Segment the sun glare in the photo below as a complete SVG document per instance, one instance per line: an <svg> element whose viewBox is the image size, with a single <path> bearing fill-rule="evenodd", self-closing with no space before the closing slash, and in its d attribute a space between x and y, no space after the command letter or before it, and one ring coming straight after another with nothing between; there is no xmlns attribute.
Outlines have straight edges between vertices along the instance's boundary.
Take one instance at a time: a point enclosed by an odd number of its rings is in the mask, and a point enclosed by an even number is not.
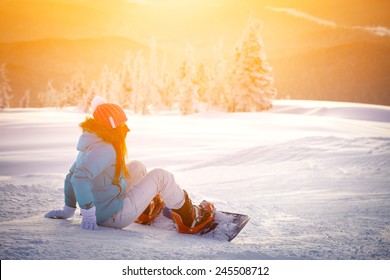
<svg viewBox="0 0 390 280"><path fill-rule="evenodd" d="M143 52L145 62L149 59L151 42L156 45L156 55L161 60L166 56L166 66L177 71L190 49L197 68L202 63L210 69L217 60L223 68L237 56L236 51L250 18L262 21L259 40L263 42L265 54L275 74L275 83L281 98L341 100L389 104L388 85L389 53L388 40L390 36L389 1L378 0L367 6L365 0L325 1L278 0L116 0L109 1L97 0L61 0L35 1L0 1L0 66L4 64L14 96L10 101L15 105L27 91L36 98L38 93L64 87L75 72L81 72L91 80L97 78L104 64L113 68L122 62L126 53L131 52L133 61L139 52ZM368 89L381 97L368 97Z"/></svg>

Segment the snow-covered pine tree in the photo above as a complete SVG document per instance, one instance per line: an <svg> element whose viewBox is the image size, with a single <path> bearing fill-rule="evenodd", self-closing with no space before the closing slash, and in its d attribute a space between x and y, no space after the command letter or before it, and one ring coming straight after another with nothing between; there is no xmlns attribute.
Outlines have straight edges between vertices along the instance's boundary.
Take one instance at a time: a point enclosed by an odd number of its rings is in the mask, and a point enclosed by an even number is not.
<svg viewBox="0 0 390 280"><path fill-rule="evenodd" d="M202 63L197 67L194 79L194 84L197 88L198 97L200 102L208 102L208 92L211 78L210 71L208 67L205 63Z"/></svg>
<svg viewBox="0 0 390 280"><path fill-rule="evenodd" d="M20 100L19 104L21 108L28 108L30 105L30 89L27 89L24 94L22 98Z"/></svg>
<svg viewBox="0 0 390 280"><path fill-rule="evenodd" d="M96 81L94 80L93 80L87 89L84 96L83 97L82 101L79 105L82 111L86 113L89 111L91 102L92 101L94 97L99 95L99 93L97 89Z"/></svg>
<svg viewBox="0 0 390 280"><path fill-rule="evenodd" d="M71 77L71 81L65 85L63 92L59 98L60 98L59 105L61 108L65 106L78 106L83 104L83 102L86 92L86 85L85 81L84 76L81 72L78 72Z"/></svg>
<svg viewBox="0 0 390 280"><path fill-rule="evenodd" d="M119 75L121 87L120 92L119 101L122 107L130 108L131 104L131 96L133 92L132 71L132 56L130 51L126 51L125 58L122 64L122 66Z"/></svg>
<svg viewBox="0 0 390 280"><path fill-rule="evenodd" d="M139 111L140 103L138 99L139 95L141 95L140 91L141 85L140 77L142 76L141 70L141 66L143 63L143 57L141 52L138 52L135 56L131 64L131 67L129 73L130 74L128 86L129 86L129 94L128 98L129 104L129 108L133 110L136 113L140 112Z"/></svg>
<svg viewBox="0 0 390 280"><path fill-rule="evenodd" d="M227 74L227 61L223 55L223 43L221 39L215 47L214 45L213 52L213 60L211 70L211 77L209 85L208 96L208 100L209 106L214 107L220 107L227 108L227 103L226 96L229 88L229 84Z"/></svg>
<svg viewBox="0 0 390 280"><path fill-rule="evenodd" d="M39 92L38 97L38 106L41 107L58 107L60 106L59 93L57 89L53 86L53 83L50 79L47 84L46 90L42 92Z"/></svg>
<svg viewBox="0 0 390 280"><path fill-rule="evenodd" d="M121 104L120 101L120 94L122 86L120 79L119 73L115 72L111 72L111 74L109 77L110 80L109 85L110 85L109 90L110 95L109 93L110 98L109 99L111 102Z"/></svg>
<svg viewBox="0 0 390 280"><path fill-rule="evenodd" d="M97 88L98 88L99 95L105 99L105 100L109 101L109 97L110 93L109 91L110 85L110 71L108 67L109 66L105 64L102 69L100 76L98 80Z"/></svg>
<svg viewBox="0 0 390 280"><path fill-rule="evenodd" d="M243 36L236 49L235 59L233 65L233 69L231 79L231 90L228 96L228 110L232 112L242 111L246 112L251 111L258 111L267 110L272 107L272 100L276 95L277 91L273 84L274 81L272 69L267 60L264 49L262 40L260 36L261 21L250 18L248 22L247 26L243 32Z"/></svg>
<svg viewBox="0 0 390 280"><path fill-rule="evenodd" d="M174 75L174 74L167 71L162 71L162 76L161 83L158 89L162 106L170 110L173 107L178 94L177 89L177 84L176 86L177 80Z"/></svg>
<svg viewBox="0 0 390 280"><path fill-rule="evenodd" d="M164 54L162 58L162 60L160 70L161 75L160 75L158 87L157 89L159 94L160 99L162 108L169 109L171 109L173 105L174 101L174 82L175 80L173 74L168 71L167 66L167 61L168 59L166 54Z"/></svg>
<svg viewBox="0 0 390 280"><path fill-rule="evenodd" d="M10 102L9 102L12 97L12 89L10 85L10 81L8 78L6 68L6 64L2 64L0 68L0 109L2 109L10 107Z"/></svg>
<svg viewBox="0 0 390 280"><path fill-rule="evenodd" d="M134 61L133 66L132 78L134 87L132 103L133 104L134 112L144 114L149 114L148 103L148 94L146 94L148 85L149 77L144 57L142 52L138 52L136 56Z"/></svg>
<svg viewBox="0 0 390 280"><path fill-rule="evenodd" d="M195 104L197 93L197 89L193 82L195 76L196 68L195 70L194 54L194 50L191 45L187 45L186 53L185 54L185 58L181 65L180 70L178 86L178 98L179 106L181 113L185 115L188 114L194 113L195 109L194 102Z"/></svg>
<svg viewBox="0 0 390 280"><path fill-rule="evenodd" d="M158 89L161 83L159 78L158 67L158 61L157 42L153 37L150 42L150 47L149 62L147 66L147 82L145 86L145 104L148 113L153 109L157 111L161 109L161 99L159 94Z"/></svg>

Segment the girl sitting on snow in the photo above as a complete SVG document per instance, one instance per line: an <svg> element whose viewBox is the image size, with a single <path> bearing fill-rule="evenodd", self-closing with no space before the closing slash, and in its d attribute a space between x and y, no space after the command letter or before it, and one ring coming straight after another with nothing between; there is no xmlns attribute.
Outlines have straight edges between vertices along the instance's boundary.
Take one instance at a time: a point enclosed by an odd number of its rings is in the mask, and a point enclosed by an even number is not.
<svg viewBox="0 0 390 280"><path fill-rule="evenodd" d="M64 219L71 218L75 212L77 202L81 210L82 219L81 228L91 230L96 229L97 225L115 228L123 228L134 222L145 224L150 224L161 211L165 204L169 209L179 232L193 234L198 232L208 224L213 221L215 213L214 204L204 201L198 206L193 205L186 191L182 190L176 182L172 174L162 169L155 169L148 173L144 165L138 161L133 161L126 165L125 160L127 151L125 139L129 129L126 124L127 118L122 108L115 104L107 103L101 98L95 97L92 102L93 118L88 117L80 125L83 131L80 137L77 147L79 153L65 180L64 186L65 204L63 209L51 211L45 214L45 218Z"/></svg>

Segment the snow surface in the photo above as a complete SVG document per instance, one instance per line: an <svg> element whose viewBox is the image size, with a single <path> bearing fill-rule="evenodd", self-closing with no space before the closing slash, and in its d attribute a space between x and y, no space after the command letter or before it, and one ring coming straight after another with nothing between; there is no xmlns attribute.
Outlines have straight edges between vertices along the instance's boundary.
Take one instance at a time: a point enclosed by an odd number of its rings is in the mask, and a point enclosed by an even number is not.
<svg viewBox="0 0 390 280"><path fill-rule="evenodd" d="M153 226L131 225L121 230L100 227L95 231L80 230L80 215L68 220L53 220L43 218L44 213L63 206L63 180L77 153L75 148L80 132L78 125L86 116L73 108L59 109L8 109L0 112L0 259L243 259L390 259L390 107L361 104L286 100L275 102L273 111L258 113L244 113L204 112L187 116L171 113L142 116L129 113L128 125L131 129L128 139L129 158L143 161L149 169L160 167L173 172L179 184L186 189L195 202L204 199L214 201L217 209L248 214L252 219L234 241L228 242L180 234L172 229L172 222L160 216Z"/></svg>

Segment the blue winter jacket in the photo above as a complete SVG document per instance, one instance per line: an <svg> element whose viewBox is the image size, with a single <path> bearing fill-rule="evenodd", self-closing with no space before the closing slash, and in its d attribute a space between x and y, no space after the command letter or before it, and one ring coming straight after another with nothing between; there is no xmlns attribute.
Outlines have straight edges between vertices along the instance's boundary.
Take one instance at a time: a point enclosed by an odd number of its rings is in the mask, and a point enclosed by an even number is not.
<svg viewBox="0 0 390 280"><path fill-rule="evenodd" d="M121 211L123 207L123 196L126 189L126 185L123 176L120 181L121 189L118 186L111 184L115 173L116 161L116 153L114 147L109 143L105 142L95 134L85 131L80 137L77 147L79 153L76 160L72 166L68 175L66 176L64 188L65 198L65 205L72 207L76 207L76 201L81 208L85 208L87 204L91 203L96 206L96 216L98 224L107 220L115 214Z"/></svg>

